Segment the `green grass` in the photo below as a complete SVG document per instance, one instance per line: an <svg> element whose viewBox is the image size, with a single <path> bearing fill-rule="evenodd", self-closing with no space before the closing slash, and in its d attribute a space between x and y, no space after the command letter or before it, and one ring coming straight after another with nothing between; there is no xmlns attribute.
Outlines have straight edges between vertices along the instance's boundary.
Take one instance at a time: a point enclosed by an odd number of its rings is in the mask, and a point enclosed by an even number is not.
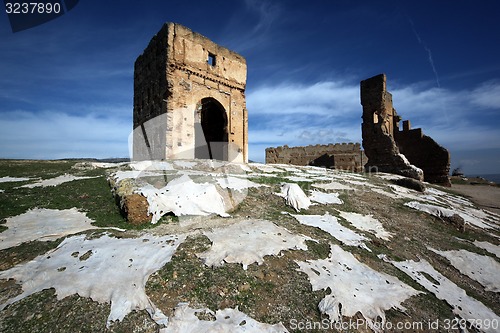
<svg viewBox="0 0 500 333"><path fill-rule="evenodd" d="M293 176L293 173L289 172L278 173L273 173L273 176L263 176L248 178L252 181L260 184L271 185L279 185L282 183L295 183L299 185L304 192L308 191L311 187L312 182L304 181L300 181L296 182L288 179L287 176Z"/></svg>
<svg viewBox="0 0 500 333"><path fill-rule="evenodd" d="M309 252L314 255L315 259L327 259L330 253L330 244L323 242L316 242L308 240L306 240L306 243L308 248L308 252Z"/></svg>
<svg viewBox="0 0 500 333"><path fill-rule="evenodd" d="M110 327L106 329L106 321L109 314L109 303L98 304L90 298L73 295L57 300L53 289L47 289L17 302L4 310L12 315L6 316L1 323L2 333L35 332L71 332L92 333L97 332L124 333L128 332L149 333L158 331L156 325L149 317L146 311L134 311L121 322L113 322ZM27 316L19 316L18 313L23 313Z"/></svg>
<svg viewBox="0 0 500 333"><path fill-rule="evenodd" d="M324 295L323 291L313 292L305 274L298 271L298 265L288 256L305 255L304 251L285 251L284 256L279 258L272 256L267 257L262 265L252 264L245 271L241 264L227 263L219 267L208 267L195 255L209 249L210 243L209 239L204 236L194 236L188 238L177 250L171 261L149 279L146 288L147 292L156 304L161 304L166 309L182 301L188 301L191 307L207 307L213 310L238 307L240 311L249 314L256 320L270 323L285 322L290 318L299 318L303 316L318 316L317 304ZM318 246L317 251L324 252L324 246ZM291 307L284 315L282 307Z"/></svg>
<svg viewBox="0 0 500 333"><path fill-rule="evenodd" d="M70 173L74 174L76 172L71 167L78 162L76 161L57 160L59 161L43 160L32 161L30 160L6 160L0 159L0 177L10 176L13 177L26 177L31 178L36 177L40 177L44 179L58 176L66 173Z"/></svg>
<svg viewBox="0 0 500 333"><path fill-rule="evenodd" d="M289 182L289 180L285 178L284 178L280 175L276 175L274 176L263 176L248 178L252 181L260 184L271 185L278 185L284 182Z"/></svg>
<svg viewBox="0 0 500 333"><path fill-rule="evenodd" d="M0 218L4 218L21 214L32 208L61 209L68 209L75 207L82 211L87 213L87 216L95 221L95 225L100 226L105 226L126 227L124 218L122 217L113 197L110 190L104 175L98 178L94 178L74 181L61 184L57 186L12 189L3 193L0 197Z"/></svg>
<svg viewBox="0 0 500 333"><path fill-rule="evenodd" d="M81 211L86 213L88 217L94 220L94 225L101 227L116 227L128 229L142 229L155 227L155 225L147 224L136 226L129 224L122 215L108 184L106 177L107 171L103 169L85 170L77 170L70 168L77 162L59 161L18 161L0 160L0 175L15 177L29 177L52 178L67 173L74 175L96 177L68 182L55 186L27 188L15 188L21 185L31 182L0 183L5 191L0 193L0 221L8 217L15 216L34 208L59 209L68 209L75 207ZM162 219L162 223L173 221L175 217L166 217Z"/></svg>

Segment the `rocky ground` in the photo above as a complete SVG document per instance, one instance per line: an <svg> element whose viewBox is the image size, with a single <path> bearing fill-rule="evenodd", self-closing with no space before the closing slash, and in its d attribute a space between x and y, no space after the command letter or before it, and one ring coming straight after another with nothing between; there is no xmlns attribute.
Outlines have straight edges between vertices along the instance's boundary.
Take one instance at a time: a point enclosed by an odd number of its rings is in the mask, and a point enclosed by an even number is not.
<svg viewBox="0 0 500 333"><path fill-rule="evenodd" d="M21 161L1 160L0 169L0 332L192 332L498 332L500 324L500 249L500 218L484 200L499 194L494 191L483 199L472 193L472 199L455 194L477 185L467 185L444 188L427 184L424 192L409 189L399 177L385 174L367 175L309 167L252 164L241 166L213 161L176 161L156 163L112 164L76 161ZM133 206L140 210L156 223L130 224L126 218ZM139 194L138 202L128 208L125 197Z"/></svg>

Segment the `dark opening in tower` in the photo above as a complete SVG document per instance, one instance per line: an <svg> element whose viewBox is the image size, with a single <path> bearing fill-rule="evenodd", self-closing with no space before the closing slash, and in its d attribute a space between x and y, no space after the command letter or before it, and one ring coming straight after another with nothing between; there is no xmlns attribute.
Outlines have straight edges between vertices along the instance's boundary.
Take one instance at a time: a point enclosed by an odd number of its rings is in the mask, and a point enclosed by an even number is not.
<svg viewBox="0 0 500 333"><path fill-rule="evenodd" d="M214 98L205 98L201 100L201 108L200 119L201 125L208 150L208 157L211 159L224 160L228 160L227 151L228 133L227 129L228 125L228 121L226 112L223 106ZM204 158L201 156L195 156L198 158Z"/></svg>

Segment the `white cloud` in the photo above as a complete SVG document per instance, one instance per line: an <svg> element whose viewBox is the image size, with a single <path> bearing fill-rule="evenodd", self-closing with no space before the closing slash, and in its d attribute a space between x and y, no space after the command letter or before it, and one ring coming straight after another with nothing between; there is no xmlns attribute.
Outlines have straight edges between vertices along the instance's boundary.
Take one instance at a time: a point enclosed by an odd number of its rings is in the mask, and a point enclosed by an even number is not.
<svg viewBox="0 0 500 333"><path fill-rule="evenodd" d="M477 88L472 91L471 102L479 107L490 109L494 109L499 110L500 108L500 82L496 81L491 81L483 84Z"/></svg>
<svg viewBox="0 0 500 333"><path fill-rule="evenodd" d="M130 118L111 117L93 114L82 116L53 111L48 111L37 113L21 111L0 113L0 139L2 143L0 154L1 158L36 158L43 159L77 157L128 157L127 138L132 126ZM122 114L131 114L130 110L124 110Z"/></svg>
<svg viewBox="0 0 500 333"><path fill-rule="evenodd" d="M285 84L274 87L270 87L264 86L252 91L248 94L247 101L248 107L252 114L280 115L287 114L299 114L334 116L340 116L360 109L359 96L359 87L352 85L347 85L341 82L329 81L331 82L319 82L311 85L295 84Z"/></svg>
<svg viewBox="0 0 500 333"><path fill-rule="evenodd" d="M361 142L361 126L355 124L351 127L344 126L336 128L334 125L321 127L322 126L300 126L300 124L294 127L288 126L288 130L284 129L285 124L278 123L270 128L253 130L250 126L249 133L249 159L260 162L265 162L265 149L269 147L275 147L284 145L293 146L301 146L313 144L323 144L345 142Z"/></svg>
<svg viewBox="0 0 500 333"><path fill-rule="evenodd" d="M359 86L351 84L347 84L341 81L325 81L308 85L296 83L286 83L276 86L262 86L248 92L247 99L247 106L249 110L249 156L251 160L263 162L265 158L265 148L284 145L295 146L314 144L324 144L338 142L361 142L360 120L361 114L361 107L359 99Z"/></svg>
<svg viewBox="0 0 500 333"><path fill-rule="evenodd" d="M444 117L443 113L447 113L447 110L452 109L456 111L463 111L463 96L454 94L446 89L440 88L433 88L422 90L414 86L408 86L391 92L393 96L393 105L397 111L404 119L415 118L415 116L424 117L440 118L440 115Z"/></svg>
<svg viewBox="0 0 500 333"><path fill-rule="evenodd" d="M414 85L396 89L392 91L394 106L405 119L424 119L428 123L438 123L444 120L449 121L460 121L472 116L479 120L483 116L482 112L489 112L493 110L500 111L500 82L491 81L469 89L457 90L453 90L442 88L432 88L426 89Z"/></svg>
<svg viewBox="0 0 500 333"><path fill-rule="evenodd" d="M351 141L355 141L359 142L361 139L361 131L360 126L349 127L345 126L339 126L337 129L334 125L329 126L327 125L323 127L319 126L296 126L298 127L284 125L285 129L281 128L279 122L277 125L266 129L251 129L249 133L249 140L250 144L256 144L271 143L280 145L303 144L307 143L314 144L323 144L338 140Z"/></svg>
<svg viewBox="0 0 500 333"><path fill-rule="evenodd" d="M405 119L410 119L413 128L421 127L426 135L430 136L442 145L451 150L486 149L495 149L500 148L500 133L497 128L499 118L494 114L500 112L500 82L488 82L471 89L455 91L441 88L418 89L413 86L407 87L393 91L393 103L399 114Z"/></svg>
<svg viewBox="0 0 500 333"><path fill-rule="evenodd" d="M472 124L456 124L451 123L444 127L435 127L423 128L425 134L430 136L439 143L449 149L454 150L492 149L496 149L500 148L500 132L498 129L489 127L484 125Z"/></svg>
<svg viewBox="0 0 500 333"><path fill-rule="evenodd" d="M264 162L265 148L284 145L297 146L343 142L361 142L361 123L362 107L360 103L358 83L334 80L308 84L288 82L275 86L263 86L247 90L247 105L249 112L249 156L251 160ZM2 143L0 157L23 158L106 157L128 157L127 138L131 130L131 109L125 104L108 104L97 101L84 106L58 105L54 111L35 112L17 111L0 112L0 139ZM421 127L425 133L452 152L452 161L456 151L481 149L500 149L500 132L497 128L498 120L496 115L500 109L500 81L490 81L466 90L454 90L442 88L427 88L417 84L391 89L394 105L403 119L409 119L414 127Z"/></svg>
<svg viewBox="0 0 500 333"><path fill-rule="evenodd" d="M339 80L313 83L308 85L288 82L274 87L264 86L249 91L247 98L250 119L249 126L250 158L264 162L264 148L284 145L295 146L341 142L361 142L361 122L362 108L359 95L359 85ZM418 84L402 87L392 90L394 106L402 117L410 120L414 128L421 127L425 133L450 150L474 149L475 147L488 148L500 148L500 133L496 127L497 121L492 115L500 109L500 82L493 81L465 90L454 90L442 88L425 88Z"/></svg>

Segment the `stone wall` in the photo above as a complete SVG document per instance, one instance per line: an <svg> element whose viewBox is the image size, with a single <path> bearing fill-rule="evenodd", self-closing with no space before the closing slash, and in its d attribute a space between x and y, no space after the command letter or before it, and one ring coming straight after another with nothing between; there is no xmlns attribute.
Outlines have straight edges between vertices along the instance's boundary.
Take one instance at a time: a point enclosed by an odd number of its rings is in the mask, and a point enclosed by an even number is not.
<svg viewBox="0 0 500 333"><path fill-rule="evenodd" d="M248 162L248 124L245 98L246 76L247 72L245 59L240 55L219 45L181 25L167 22L151 40L144 52L136 60L134 69L133 160L151 159L210 158L240 162Z"/></svg>
<svg viewBox="0 0 500 333"><path fill-rule="evenodd" d="M340 143L342 144L313 145L298 147L288 147L287 145L266 149L266 164L282 164L305 165L312 165L338 169L349 170L358 172L363 170L363 165L366 161L366 157L363 152L359 143Z"/></svg>
<svg viewBox="0 0 500 333"><path fill-rule="evenodd" d="M431 137L424 135L421 129L411 129L408 124L402 131L396 131L395 136L396 142L401 153L405 155L410 162L423 170L424 174L424 180L431 183L435 183L449 186L451 185L449 176L450 166L450 156L448 151L437 143Z"/></svg>
<svg viewBox="0 0 500 333"><path fill-rule="evenodd" d="M383 73L361 82L361 103L363 107L362 142L368 161L365 166L366 171L377 171L393 173L417 179L449 186L449 171L450 159L448 151L439 145L431 138L423 134L421 129L412 130L409 121L403 121L403 131L399 131L401 118L393 107L392 96L386 89L386 77Z"/></svg>

